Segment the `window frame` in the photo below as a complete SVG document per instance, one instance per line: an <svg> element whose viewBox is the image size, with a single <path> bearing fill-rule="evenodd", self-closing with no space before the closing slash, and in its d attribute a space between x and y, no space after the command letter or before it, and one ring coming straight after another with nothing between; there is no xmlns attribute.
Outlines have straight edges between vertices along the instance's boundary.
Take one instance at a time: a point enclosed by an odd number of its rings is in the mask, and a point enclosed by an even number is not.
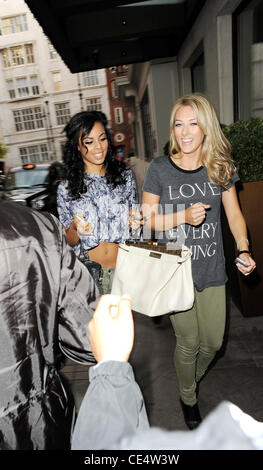
<svg viewBox="0 0 263 470"><path fill-rule="evenodd" d="M102 101L101 96L93 96L95 97L90 97L86 98L86 110L89 111L94 110L98 111L102 111ZM90 102L92 103L88 104L88 101L94 101L94 103Z"/></svg>
<svg viewBox="0 0 263 470"><path fill-rule="evenodd" d="M48 38L48 45L49 59L54 60L59 58L59 55L56 50L51 41Z"/></svg>
<svg viewBox="0 0 263 470"><path fill-rule="evenodd" d="M28 64L35 64L34 43L25 43L17 45L6 47L1 50L2 60L4 69L15 67Z"/></svg>
<svg viewBox="0 0 263 470"><path fill-rule="evenodd" d="M242 95L240 79L242 76L242 70L240 70L240 62L239 39L239 33L238 20L242 14L247 10L249 10L250 3L254 12L256 6L258 5L252 0L243 0L232 14L232 39L233 61L233 101L234 117L234 121L247 119L248 117L253 116L252 109L253 99L251 91L251 83L246 85L246 99L248 99L248 93L250 93L250 113L246 113L246 106L243 101L244 94ZM253 37L251 44L255 44ZM253 26L253 35L254 37L255 32ZM252 80L251 73L250 74L250 80ZM250 59L250 66L252 65Z"/></svg>
<svg viewBox="0 0 263 470"><path fill-rule="evenodd" d="M7 90L9 94L10 100L14 100L30 98L41 95L40 94L40 90L39 85L38 75L34 74L35 75L26 75L24 76L7 79L6 82ZM28 90L28 93L27 93L23 95L23 94L19 92L20 87L18 85L18 81L24 79L25 79L26 83L26 86ZM12 88L7 84L11 83L12 81Z"/></svg>
<svg viewBox="0 0 263 470"><path fill-rule="evenodd" d="M35 106L13 110L13 115L15 124L15 128L16 132L27 132L33 130L43 129L45 127L43 118L44 114L41 106Z"/></svg>
<svg viewBox="0 0 263 470"><path fill-rule="evenodd" d="M27 16L26 14L21 14L17 15L13 15L5 17L0 18L0 36L2 36L28 31L28 27ZM9 25L8 25L4 23L8 21L10 21ZM9 31L5 32L8 27Z"/></svg>
<svg viewBox="0 0 263 470"><path fill-rule="evenodd" d="M115 123L118 124L122 124L124 121L123 109L122 106L117 106L115 107L114 108L114 113Z"/></svg>
<svg viewBox="0 0 263 470"><path fill-rule="evenodd" d="M64 102L54 103L55 109L55 113L56 117L57 125L61 126L62 125L66 125L69 120L71 116L70 109L70 102L68 101L62 101ZM64 110L68 111L66 113L62 113L62 111L66 111ZM65 105L64 107L63 109L63 105ZM60 109L58 108L61 107Z"/></svg>
<svg viewBox="0 0 263 470"><path fill-rule="evenodd" d="M35 144L33 145L20 147L18 148L22 164L33 163L37 164L40 163L44 163L49 162L51 161L49 149L48 142L41 142L43 143ZM35 155L39 156L37 157L39 158L33 158L31 157ZM35 152L34 154L34 150L35 148Z"/></svg>
<svg viewBox="0 0 263 470"><path fill-rule="evenodd" d="M56 92L58 92L62 90L62 79L61 72L59 71L53 71L52 74L54 90ZM59 80L56 79L56 77L59 77Z"/></svg>
<svg viewBox="0 0 263 470"><path fill-rule="evenodd" d="M82 75L83 87L90 87L99 86L99 78L98 71L96 70L90 70L92 71L88 71L82 72Z"/></svg>

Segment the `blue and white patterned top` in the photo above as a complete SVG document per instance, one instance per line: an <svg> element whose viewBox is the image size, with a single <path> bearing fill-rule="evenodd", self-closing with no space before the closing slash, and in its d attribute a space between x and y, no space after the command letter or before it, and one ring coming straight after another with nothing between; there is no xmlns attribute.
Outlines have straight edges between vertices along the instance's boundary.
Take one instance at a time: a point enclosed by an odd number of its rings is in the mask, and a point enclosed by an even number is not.
<svg viewBox="0 0 263 470"><path fill-rule="evenodd" d="M83 251L86 251L99 245L101 241L109 242L120 243L129 238L129 209L137 203L136 182L132 171L128 168L125 172L126 183L113 188L112 184L107 184L105 175L101 175L85 173L84 180L88 190L78 199L73 200L68 193L68 184L66 180L62 181L58 186L57 201L57 207L60 221L67 229L73 221L74 213L82 213L86 221L91 223L92 227L92 235L81 236L80 241L73 248L78 257L80 253L80 243Z"/></svg>

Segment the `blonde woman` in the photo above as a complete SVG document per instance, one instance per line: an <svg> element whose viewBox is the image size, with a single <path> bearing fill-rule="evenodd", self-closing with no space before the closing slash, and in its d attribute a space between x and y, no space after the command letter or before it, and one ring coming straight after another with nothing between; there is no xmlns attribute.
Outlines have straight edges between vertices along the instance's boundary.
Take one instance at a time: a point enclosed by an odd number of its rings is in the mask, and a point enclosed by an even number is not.
<svg viewBox="0 0 263 470"><path fill-rule="evenodd" d="M174 359L180 390L180 401L187 426L192 429L199 425L201 418L197 402L197 386L222 343L225 327L226 308L225 293L225 285L227 280L221 230L220 211L223 204L230 228L237 245L240 257L246 266L238 262L237 269L248 276L255 267L255 263L250 254L245 221L240 209L234 184L239 180L231 156L231 145L222 133L214 108L205 96L197 95L189 95L181 98L176 102L171 113L170 128L170 156L155 158L148 167L143 187L143 215L149 220L146 224L156 231L156 237L167 241L176 239L185 243L192 250L192 270L195 289L195 301L192 309L174 314L170 316L176 337L176 345Z"/></svg>

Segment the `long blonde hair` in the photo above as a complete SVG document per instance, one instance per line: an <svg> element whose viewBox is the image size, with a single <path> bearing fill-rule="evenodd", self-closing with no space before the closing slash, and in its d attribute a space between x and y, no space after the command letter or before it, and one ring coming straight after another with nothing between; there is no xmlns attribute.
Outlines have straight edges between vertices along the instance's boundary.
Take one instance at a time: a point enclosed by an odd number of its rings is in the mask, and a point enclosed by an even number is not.
<svg viewBox="0 0 263 470"><path fill-rule="evenodd" d="M191 106L195 114L197 122L204 135L204 138L201 151L201 160L202 164L207 170L209 180L213 183L224 187L229 183L233 174L236 170L231 155L231 145L227 138L223 134L214 109L212 105L207 98L199 94L192 94L183 96L177 100L172 110L170 121L170 133L169 152L170 156L176 159L176 153L180 152L180 148L175 138L174 132L175 116L179 108L183 106Z"/></svg>

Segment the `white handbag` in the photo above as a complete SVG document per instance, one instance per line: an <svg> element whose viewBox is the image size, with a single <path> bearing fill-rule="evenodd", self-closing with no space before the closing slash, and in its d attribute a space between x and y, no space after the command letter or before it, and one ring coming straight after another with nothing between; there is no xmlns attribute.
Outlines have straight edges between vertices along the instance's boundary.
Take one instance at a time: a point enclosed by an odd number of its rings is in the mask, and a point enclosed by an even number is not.
<svg viewBox="0 0 263 470"><path fill-rule="evenodd" d="M117 260L111 293L117 295L122 295L126 294L130 295L132 302L132 309L137 312L153 317L165 314L172 312L188 310L193 306L194 300L194 290L191 265L191 253L190 249L183 245L180 250L175 250L167 249L166 243L150 242L128 242L119 245Z"/></svg>

